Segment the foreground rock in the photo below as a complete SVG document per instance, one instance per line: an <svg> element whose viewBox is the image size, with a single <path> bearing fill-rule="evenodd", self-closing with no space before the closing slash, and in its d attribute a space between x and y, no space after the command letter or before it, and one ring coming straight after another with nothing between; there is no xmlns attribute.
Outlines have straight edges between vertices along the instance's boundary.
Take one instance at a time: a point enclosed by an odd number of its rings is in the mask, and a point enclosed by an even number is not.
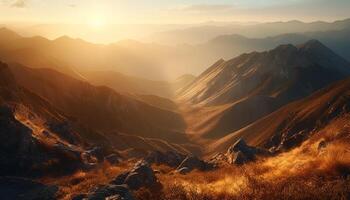
<svg viewBox="0 0 350 200"><path fill-rule="evenodd" d="M161 164L166 165L172 167L176 167L180 165L181 163L186 157L185 155L170 151L164 153L159 151L153 151L147 155L145 159L148 163L153 164Z"/></svg>
<svg viewBox="0 0 350 200"><path fill-rule="evenodd" d="M73 198L75 200L85 200L83 199L90 200L134 200L134 198L128 187L125 185L117 185L109 184L111 185L102 186L98 188L94 191L91 193L87 195L79 195Z"/></svg>
<svg viewBox="0 0 350 200"><path fill-rule="evenodd" d="M227 163L237 165L241 165L254 161L260 156L262 157L271 155L272 154L268 151L260 148L250 146L246 144L246 142L242 139L240 139L230 147L228 149L226 153L221 153L217 154L211 158L210 163L212 163L214 166L219 165L223 163Z"/></svg>
<svg viewBox="0 0 350 200"><path fill-rule="evenodd" d="M182 174L184 174L188 173L193 170L196 169L203 171L210 170L214 168L214 166L210 163L208 163L204 161L199 159L198 157L194 156L188 156L183 160L177 168L177 171Z"/></svg>
<svg viewBox="0 0 350 200"><path fill-rule="evenodd" d="M157 179L153 170L150 166L148 162L144 160L140 160L142 161L137 162L133 168L129 171L125 172L121 174L112 181L112 184L119 185L125 184L126 185L132 190L137 190L143 187L152 189L156 188L160 188L161 186L160 182Z"/></svg>
<svg viewBox="0 0 350 200"><path fill-rule="evenodd" d="M241 165L255 160L257 156L266 156L270 154L268 151L259 148L248 146L244 140L243 139L239 139L238 141L229 148L226 154L227 159L230 164Z"/></svg>

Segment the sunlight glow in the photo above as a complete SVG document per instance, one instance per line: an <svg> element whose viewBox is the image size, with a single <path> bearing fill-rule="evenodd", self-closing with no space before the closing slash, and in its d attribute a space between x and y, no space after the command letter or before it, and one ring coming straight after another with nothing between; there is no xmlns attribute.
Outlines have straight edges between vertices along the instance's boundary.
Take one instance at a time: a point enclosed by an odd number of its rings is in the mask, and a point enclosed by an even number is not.
<svg viewBox="0 0 350 200"><path fill-rule="evenodd" d="M106 26L106 24L105 20L101 17L96 17L92 19L89 23L90 26L97 29L100 29Z"/></svg>

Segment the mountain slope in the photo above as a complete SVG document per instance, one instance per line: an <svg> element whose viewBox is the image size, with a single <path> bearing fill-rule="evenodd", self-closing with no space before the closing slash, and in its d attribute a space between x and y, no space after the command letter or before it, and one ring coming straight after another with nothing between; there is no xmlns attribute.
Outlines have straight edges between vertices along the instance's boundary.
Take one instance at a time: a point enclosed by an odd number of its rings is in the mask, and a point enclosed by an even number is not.
<svg viewBox="0 0 350 200"><path fill-rule="evenodd" d="M325 88L318 91L306 98L289 104L261 119L242 129L232 133L212 143L208 149L212 152L224 151L233 143L240 138L244 138L249 144L269 148L276 151L289 149L299 144L316 132L332 122L332 120L350 112L350 79L346 79L337 82L328 87Z"/></svg>
<svg viewBox="0 0 350 200"><path fill-rule="evenodd" d="M33 93L17 85L14 77L6 64L0 63L0 137L1 141L0 146L1 153L0 164L0 171L1 175L7 175L36 176L45 173L67 173L74 169L82 166L82 162L80 155L86 144L83 135L79 135L74 127L69 125L71 119L53 107L46 101Z"/></svg>
<svg viewBox="0 0 350 200"><path fill-rule="evenodd" d="M300 46L287 45L282 45L270 51L260 53L256 52L245 54L228 61L219 61L199 76L194 82L179 93L179 100L183 102L204 106L217 106L221 107L221 111L210 109L206 109L198 110L205 116L204 120L197 120L192 125L193 132L199 132L200 135L211 138L217 138L239 129L272 112L283 105L306 96L319 89L333 82L347 77L350 73L350 65L347 61L340 57L316 40L312 40ZM205 124L211 125L205 127Z"/></svg>
<svg viewBox="0 0 350 200"><path fill-rule="evenodd" d="M58 102L72 103L76 107L72 100L64 99L69 97L59 89L60 84L54 86L52 82L44 82L45 78L59 80L58 72L49 73L44 70L38 73L32 69L19 67L15 70L0 61L0 149L1 153L0 160L0 176L16 176L33 177L45 175L62 175L78 169L85 169L95 162L91 150L97 147L102 149L104 156L117 152L131 151L136 150L143 155L150 151L172 151L184 154L196 153L200 154L200 150L197 146L189 144L176 144L160 139L162 135L157 138L147 138L118 132L118 126L113 130L102 131L97 129L93 122L89 124L80 116L70 115L75 113L66 114L65 108ZM34 92L18 84L12 70L24 76L34 84L47 84ZM132 103L140 107L139 113L132 112L133 107L130 107L130 115L123 115L126 119L131 120L131 115L142 114L141 106L150 107L140 102L130 100L130 103L120 104L107 98L113 106L128 107ZM85 93L84 100L91 101L90 105L80 98L78 106L90 106L95 102L88 98L89 94ZM55 97L42 96L45 92L37 92L41 90L53 90L50 94L57 93ZM185 140L175 136L169 137L165 132L164 138L180 142ZM92 111L105 112L105 110L96 108ZM80 85L76 83L78 90L85 90ZM131 158L136 155L125 155L125 159ZM51 77L40 77L41 72ZM152 128L152 132L159 133L157 128ZM69 90L72 85L68 85L64 90ZM154 111L147 114L152 114L164 111ZM148 134L147 126L143 133ZM88 111L90 107L80 108ZM97 117L102 117L97 114L90 117ZM35 74L23 72L28 70ZM98 92L90 90L82 92ZM111 115L123 114L115 112ZM104 118L108 120L108 112ZM78 98L79 94L75 91L78 95L71 98ZM61 105L63 109L56 108ZM85 87L93 87L86 84ZM52 101L54 97L58 101ZM65 81L72 79L68 77ZM148 108L156 110L156 108ZM135 123L142 123L137 121Z"/></svg>
<svg viewBox="0 0 350 200"><path fill-rule="evenodd" d="M183 132L184 127L184 123L181 116L173 112L154 107L150 105L126 96L121 95L106 87L95 87L86 82L77 80L65 75L49 69L32 69L24 67L20 65L12 65L11 68L19 84L44 98L54 106L58 108L68 115L72 116L79 122L88 126L93 129L105 132L116 131L146 137L165 139L172 142L186 142L187 140Z"/></svg>

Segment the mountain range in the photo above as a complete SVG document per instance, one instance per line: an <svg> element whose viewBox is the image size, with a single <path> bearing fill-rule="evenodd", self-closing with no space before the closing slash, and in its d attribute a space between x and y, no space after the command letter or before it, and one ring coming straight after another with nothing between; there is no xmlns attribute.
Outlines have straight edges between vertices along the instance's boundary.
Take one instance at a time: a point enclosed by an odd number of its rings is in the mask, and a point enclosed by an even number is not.
<svg viewBox="0 0 350 200"><path fill-rule="evenodd" d="M200 75L198 76L196 80L179 92L178 101L193 105L185 110L187 116L185 121L189 121L187 131L199 135L204 138L217 139L242 128L267 115L286 104L305 97L322 88L338 80L342 80L350 75L350 63L341 57L337 55L317 40L311 40L306 43L296 46L290 45L282 45L272 50L264 52L255 52L242 55L228 61L220 60Z"/></svg>
<svg viewBox="0 0 350 200"><path fill-rule="evenodd" d="M232 30L226 33L222 32L214 35L206 40L197 44L167 45L163 45L155 43L146 43L129 40L120 41L116 43L108 45L102 45L90 43L84 40L71 38L67 36L60 37L54 40L49 40L42 37L33 37L29 38L23 37L14 32L4 28L0 30L0 57L3 61L10 62L16 62L31 67L52 68L56 70L70 75L76 78L83 79L82 74L86 71L95 71L104 72L112 71L121 73L127 76L134 76L147 79L172 81L184 74L192 74L196 75L203 71L208 66L221 58L228 59L235 57L243 53L247 53L253 51L265 51L273 48L281 44L291 44L296 45L315 38L330 48L336 53L350 61L349 48L349 40L347 36L349 32L348 20L344 20L333 24L323 23L322 28L311 28L315 25L309 24L304 24L306 30L300 30L296 29L292 32L288 32L278 35L279 33L267 35L267 37L250 37L242 32ZM149 91L149 88L143 88L142 91ZM282 28L288 25L281 25ZM110 86L114 83L108 83Z"/></svg>
<svg viewBox="0 0 350 200"><path fill-rule="evenodd" d="M347 58L349 45L347 21L307 24L294 21L270 25L277 28L275 32L290 31L287 27L301 31L316 30L325 32L310 32L299 34L286 34L267 38L253 39L238 35L220 36L202 44L173 46L125 41L108 45L96 44L64 36L52 41L41 37L25 38L7 29L0 29L0 72L0 182L0 194L9 193L13 176L61 185L59 193L67 192L63 188L72 193L81 192L80 187L85 187L81 198L102 195L102 199L113 193L142 195L143 190L136 192L141 187L146 190L153 184L168 184L166 180L172 183L179 180L188 187L207 171L213 172L208 179L212 179L229 165L239 173L243 170L269 171L265 164L275 164L281 156L291 156L295 160L302 153L318 152L312 156L322 157L328 149L327 145L347 145L349 132L345 124L339 132L334 127L330 136L322 132L325 127L340 126L335 121L339 120L346 124L350 114L350 63ZM186 65L169 71L163 61L171 62L175 65L209 62L215 58L214 64L196 76L184 72ZM331 172L341 176L350 174L346 160ZM166 72L177 78L162 80L147 79L148 75L169 77ZM271 32L269 24L253 26L266 34ZM159 191L149 190L159 195L163 194L163 187L154 187ZM218 186L226 185L229 178L218 181ZM130 171L121 172L131 164L136 164ZM308 157L312 166L318 164ZM247 167L242 165L260 160ZM221 60L218 55L231 58ZM320 142L316 136L326 139ZM300 148L306 143L307 150ZM188 181L188 176L196 177ZM262 176L264 180L272 177ZM46 195L45 191L37 195ZM255 29L247 29L250 33Z"/></svg>

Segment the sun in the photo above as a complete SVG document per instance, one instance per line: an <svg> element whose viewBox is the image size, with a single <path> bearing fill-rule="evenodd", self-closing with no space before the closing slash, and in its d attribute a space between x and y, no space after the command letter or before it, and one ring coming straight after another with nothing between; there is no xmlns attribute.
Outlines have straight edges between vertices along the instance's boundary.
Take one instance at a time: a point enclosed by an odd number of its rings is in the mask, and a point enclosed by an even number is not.
<svg viewBox="0 0 350 200"><path fill-rule="evenodd" d="M96 18L91 19L89 23L90 26L94 28L99 29L103 28L106 24L105 20L104 19L100 17L96 17Z"/></svg>

